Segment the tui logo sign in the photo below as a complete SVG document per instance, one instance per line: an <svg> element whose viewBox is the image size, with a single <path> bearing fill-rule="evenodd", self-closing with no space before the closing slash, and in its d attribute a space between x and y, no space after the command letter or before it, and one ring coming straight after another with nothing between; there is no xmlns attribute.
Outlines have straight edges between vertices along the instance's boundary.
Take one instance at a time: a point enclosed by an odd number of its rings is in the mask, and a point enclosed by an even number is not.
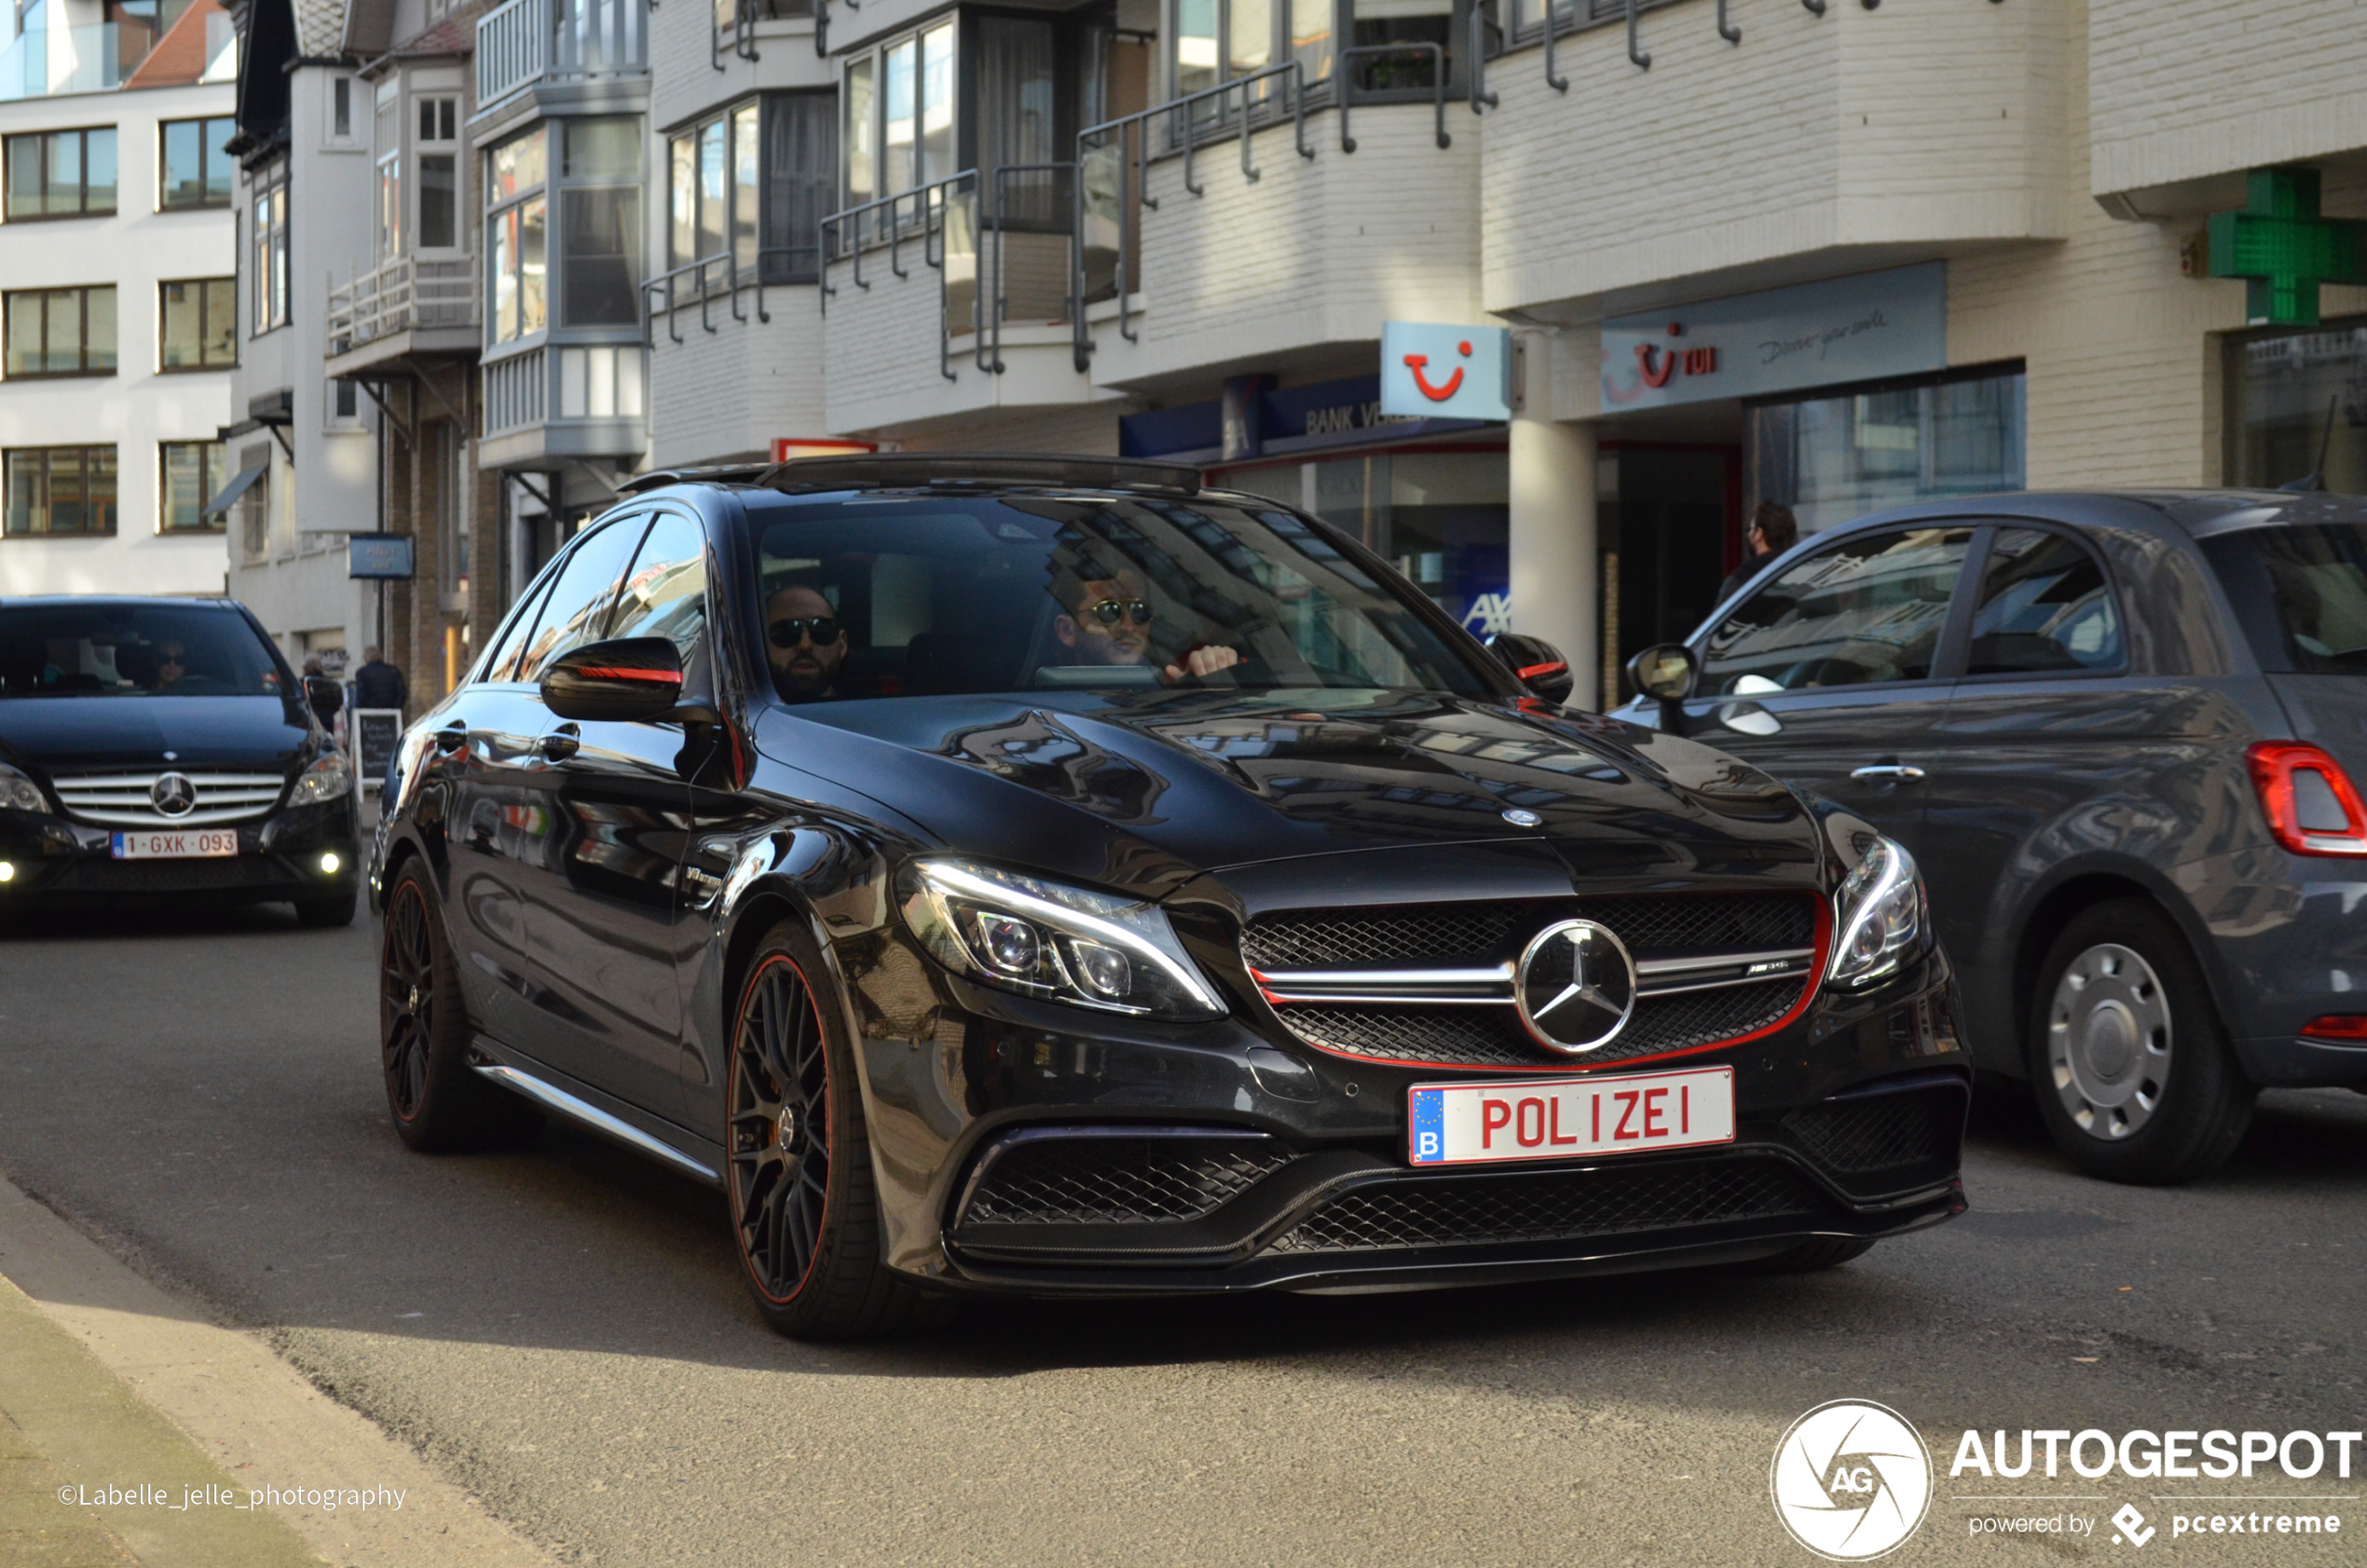
<svg viewBox="0 0 2367 1568"><path fill-rule="evenodd" d="M1503 421L1510 418L1509 397L1510 340L1507 328L1389 322L1382 329L1381 412L1385 416Z"/></svg>

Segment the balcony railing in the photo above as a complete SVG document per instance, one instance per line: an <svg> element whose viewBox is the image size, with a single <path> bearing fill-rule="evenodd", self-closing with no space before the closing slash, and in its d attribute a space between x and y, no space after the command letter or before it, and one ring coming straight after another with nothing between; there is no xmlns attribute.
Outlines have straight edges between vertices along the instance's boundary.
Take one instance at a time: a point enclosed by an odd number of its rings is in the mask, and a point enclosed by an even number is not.
<svg viewBox="0 0 2367 1568"><path fill-rule="evenodd" d="M723 69L722 61L727 52L752 62L760 59L756 41L756 24L760 21L810 18L814 15L815 0L712 0L711 64L718 71Z"/></svg>
<svg viewBox="0 0 2367 1568"><path fill-rule="evenodd" d="M483 364L484 427L486 436L507 434L559 422L639 422L646 413L644 348L638 342L539 346Z"/></svg>
<svg viewBox="0 0 2367 1568"><path fill-rule="evenodd" d="M475 263L472 260L423 260L399 255L330 291L327 310L326 357L335 358L379 339L419 329L474 327L479 321Z"/></svg>
<svg viewBox="0 0 2367 1568"><path fill-rule="evenodd" d="M486 108L540 79L578 80L648 73L647 0L508 0L477 21L476 72L478 105Z"/></svg>

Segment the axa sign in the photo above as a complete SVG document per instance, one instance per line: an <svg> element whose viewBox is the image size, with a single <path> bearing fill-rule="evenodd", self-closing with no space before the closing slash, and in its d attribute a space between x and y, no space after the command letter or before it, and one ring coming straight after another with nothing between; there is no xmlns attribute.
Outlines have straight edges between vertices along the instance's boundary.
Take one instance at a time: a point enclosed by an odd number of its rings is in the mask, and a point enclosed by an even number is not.
<svg viewBox="0 0 2367 1568"><path fill-rule="evenodd" d="M1507 328L1391 322L1383 325L1380 412L1387 417L1509 420L1510 337Z"/></svg>

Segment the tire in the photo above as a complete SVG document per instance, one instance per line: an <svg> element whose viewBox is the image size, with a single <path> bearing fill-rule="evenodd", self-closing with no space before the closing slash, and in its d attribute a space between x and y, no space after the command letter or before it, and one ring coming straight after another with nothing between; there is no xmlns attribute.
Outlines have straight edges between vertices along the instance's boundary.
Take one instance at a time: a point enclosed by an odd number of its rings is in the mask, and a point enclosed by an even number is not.
<svg viewBox="0 0 2367 1568"><path fill-rule="evenodd" d="M416 861L403 869L387 899L380 963L382 1068L390 1112L398 1134L415 1152L436 1152L519 1148L534 1140L543 1118L529 1103L472 1071L467 1059L471 1030L451 949L436 916L432 890Z"/></svg>
<svg viewBox="0 0 2367 1568"><path fill-rule="evenodd" d="M2085 1172L2101 1179L2137 1184L2167 1184L2193 1179L2221 1166L2239 1146L2250 1123L2257 1089L2241 1073L2189 945L2167 915L2149 901L2123 898L2080 911L2056 939L2041 967L2028 1031L2028 1057L2040 1115L2058 1148Z"/></svg>
<svg viewBox="0 0 2367 1568"><path fill-rule="evenodd" d="M1865 1255L1876 1245L1874 1239L1823 1236L1744 1266L1743 1272L1762 1275L1793 1275L1818 1272L1837 1267Z"/></svg>
<svg viewBox="0 0 2367 1568"><path fill-rule="evenodd" d="M732 1018L725 1111L726 1202L743 1278L759 1311L775 1332L804 1341L865 1338L940 1321L950 1314L951 1301L894 1274L882 1263L879 1206L853 1056L839 1009L820 1002L830 981L813 939L792 921L770 929L751 956Z"/></svg>
<svg viewBox="0 0 2367 1568"><path fill-rule="evenodd" d="M299 925L308 929L343 928L350 925L355 918L358 900L358 888L349 886L341 892L315 899L295 901L294 907Z"/></svg>

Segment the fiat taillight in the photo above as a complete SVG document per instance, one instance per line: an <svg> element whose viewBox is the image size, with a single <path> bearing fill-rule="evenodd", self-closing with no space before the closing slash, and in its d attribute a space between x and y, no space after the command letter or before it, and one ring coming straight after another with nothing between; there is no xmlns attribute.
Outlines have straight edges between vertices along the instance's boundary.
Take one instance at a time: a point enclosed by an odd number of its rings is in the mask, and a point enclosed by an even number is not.
<svg viewBox="0 0 2367 1568"><path fill-rule="evenodd" d="M2338 762L2319 746L2293 742L2258 742L2247 749L2246 757L2261 807L2273 834L2282 846L2294 853L2325 856L2367 855L2367 807Z"/></svg>

